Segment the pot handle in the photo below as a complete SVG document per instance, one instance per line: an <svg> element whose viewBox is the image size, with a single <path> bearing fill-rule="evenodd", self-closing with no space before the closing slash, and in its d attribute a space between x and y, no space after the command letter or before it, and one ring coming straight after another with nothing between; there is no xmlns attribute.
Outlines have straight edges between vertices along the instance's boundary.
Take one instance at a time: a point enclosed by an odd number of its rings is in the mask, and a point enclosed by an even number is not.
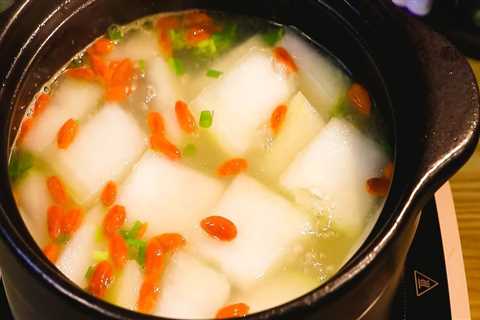
<svg viewBox="0 0 480 320"><path fill-rule="evenodd" d="M415 48L420 62L420 72L425 83L427 121L425 121L423 139L424 153L420 162L417 179L418 183L415 189L417 196L423 197L425 201L458 170L463 166L473 153L478 142L480 129L479 124L480 105L477 81L470 66L464 56L449 42L442 36L412 17L406 16L405 22L406 28Z"/></svg>

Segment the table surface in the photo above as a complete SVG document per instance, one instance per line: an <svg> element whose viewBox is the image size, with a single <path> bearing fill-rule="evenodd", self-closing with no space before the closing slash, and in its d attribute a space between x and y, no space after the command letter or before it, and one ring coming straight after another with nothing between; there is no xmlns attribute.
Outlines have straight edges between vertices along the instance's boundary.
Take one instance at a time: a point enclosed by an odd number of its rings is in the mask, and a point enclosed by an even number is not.
<svg viewBox="0 0 480 320"><path fill-rule="evenodd" d="M457 214L457 218L459 226L468 285L471 310L473 320L480 320L480 145L469 162L450 180ZM480 62L471 62L474 70L480 81Z"/></svg>

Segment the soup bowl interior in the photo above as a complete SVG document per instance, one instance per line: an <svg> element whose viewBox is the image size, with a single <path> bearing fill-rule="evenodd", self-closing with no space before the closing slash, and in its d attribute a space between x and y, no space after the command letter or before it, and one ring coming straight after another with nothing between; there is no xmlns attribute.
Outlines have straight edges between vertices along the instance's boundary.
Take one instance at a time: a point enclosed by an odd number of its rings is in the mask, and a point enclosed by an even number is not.
<svg viewBox="0 0 480 320"><path fill-rule="evenodd" d="M477 121L472 127L471 119L478 119L478 109L476 115L466 112L455 121L466 121L449 133L458 138L432 150L425 134L440 127L440 121L431 121L431 110L426 107L429 97L424 94L428 87L421 72L421 60L393 15L390 7L385 7L382 1L312 1L278 0L256 1L187 0L173 1L79 0L27 1L18 2L1 22L0 47L5 62L0 68L0 78L5 80L0 88L1 160L0 178L2 182L0 196L3 211L0 215L1 232L5 241L2 250L12 252L18 267L27 269L38 281L33 287L52 292L65 301L65 308L75 308L88 314L107 319L126 319L136 314L95 299L74 285L54 268L44 257L25 227L14 201L7 174L8 159L19 124L34 94L79 51L104 32L112 24L125 24L141 17L157 13L198 8L260 17L296 28L317 45L329 52L357 82L364 84L374 98L376 111L394 150L395 173L390 192L379 219L369 237L354 255L334 277L312 292L283 306L252 316L258 319L307 314L313 304L329 304L332 296L345 294L354 281L369 269L372 261L400 246L390 245L395 237L404 241L403 247L408 247L412 232L403 238L400 234L418 218L417 213L422 204L436 187L447 178L468 156L475 142ZM457 146L457 153L446 159L441 158ZM469 94L476 97L476 87ZM398 253L400 261L406 250ZM478 107L478 99L470 102Z"/></svg>

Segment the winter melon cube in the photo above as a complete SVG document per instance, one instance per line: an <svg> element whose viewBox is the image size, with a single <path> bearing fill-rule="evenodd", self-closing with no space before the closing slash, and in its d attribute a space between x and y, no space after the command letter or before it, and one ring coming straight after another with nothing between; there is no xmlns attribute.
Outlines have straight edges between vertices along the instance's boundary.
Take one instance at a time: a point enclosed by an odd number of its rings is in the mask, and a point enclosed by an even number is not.
<svg viewBox="0 0 480 320"><path fill-rule="evenodd" d="M302 196L297 199L311 203L307 204L316 210L327 212L340 229L359 231L366 221L367 216L373 207L375 198L368 194L365 185L369 178L380 176L387 161L386 156L375 142L363 134L350 123L344 119L333 118L317 136L296 158L282 175L281 184L288 189ZM305 193L311 196L304 197Z"/></svg>
<svg viewBox="0 0 480 320"><path fill-rule="evenodd" d="M176 101L184 99L184 94L177 76L167 62L162 57L158 57L148 60L146 68L146 77L149 88L152 90L152 104L154 110L161 113L164 117L167 136L173 142L177 144L182 141L183 135L177 120L175 110Z"/></svg>
<svg viewBox="0 0 480 320"><path fill-rule="evenodd" d="M104 107L91 119L87 123L80 127L75 139L68 149L62 150L54 147L51 163L72 192L75 199L81 204L90 201L103 187L110 180L118 180L137 161L146 148L146 138L134 119L126 112L117 105L112 104Z"/></svg>
<svg viewBox="0 0 480 320"><path fill-rule="evenodd" d="M342 102L349 85L349 80L345 73L338 67L332 59L328 58L299 36L289 30L282 40L281 44L294 58L299 68L300 82L300 86L303 92L308 99L321 113L325 117L329 116L333 108Z"/></svg>
<svg viewBox="0 0 480 320"><path fill-rule="evenodd" d="M214 318L217 311L224 306L230 294L230 284L225 276L204 264L185 252L178 252L173 256L166 269L162 284L161 291L154 315L165 317L179 319L210 319Z"/></svg>
<svg viewBox="0 0 480 320"><path fill-rule="evenodd" d="M37 243L41 247L45 246L49 240L49 236L47 230L47 211L52 202L50 195L47 188L45 175L35 170L31 170L14 188L15 197L25 223L28 229Z"/></svg>
<svg viewBox="0 0 480 320"><path fill-rule="evenodd" d="M222 147L227 153L239 156L245 153L250 146L261 126L267 122L273 111L279 104L286 103L295 91L296 87L295 77L287 75L274 63L271 52L254 51L249 53L236 65L213 84L205 89L192 103L192 107L198 118L202 110L208 110L214 113L213 125L209 130L216 138Z"/></svg>
<svg viewBox="0 0 480 320"><path fill-rule="evenodd" d="M250 52L262 50L267 52L269 48L259 35L256 35L242 43L224 55L215 60L212 65L209 66L207 70L202 70L188 81L188 88L187 92L190 100L198 96L202 90L215 83L227 72L236 66L240 62L242 57L246 56ZM207 71L211 69L222 72L222 76L217 78L207 77Z"/></svg>
<svg viewBox="0 0 480 320"><path fill-rule="evenodd" d="M57 268L74 283L83 288L87 286L87 282L85 278L86 272L93 262L93 253L99 246L96 239L98 229L101 224L104 214L104 210L100 207L96 207L87 212L79 229L75 233L68 243L67 243L56 264Z"/></svg>
<svg viewBox="0 0 480 320"><path fill-rule="evenodd" d="M288 271L286 272L282 271L274 274L263 280L256 286L247 291L240 292L233 296L231 300L234 303L240 301L247 304L250 308L250 313L260 312L289 302L311 291L319 285L318 281L311 277L299 272Z"/></svg>
<svg viewBox="0 0 480 320"><path fill-rule="evenodd" d="M157 38L154 32L139 29L141 30L130 31L120 43L116 45L112 51L107 57L108 60L121 60L127 58L135 61L142 60L147 60L154 57L158 56L160 54L158 42Z"/></svg>
<svg viewBox="0 0 480 320"><path fill-rule="evenodd" d="M219 241L209 236L198 227L196 236L192 244L198 253L219 267L235 285L243 289L251 287L280 261L291 249L296 242L301 240L303 234L311 229L308 217L291 205L290 202L270 190L252 178L246 175L240 175L232 183L226 191L210 215L217 215L225 217L233 222L237 229L237 236L232 242L225 242Z"/></svg>
<svg viewBox="0 0 480 320"><path fill-rule="evenodd" d="M300 92L289 102L286 116L284 122L277 135L272 138L264 136L262 140L263 144L260 150L254 152L253 159L254 167L259 171L260 175L267 177L270 180L276 180L294 158L299 151L303 149L320 131L324 127L325 123L322 118L301 92ZM273 139L270 142L265 144L265 140Z"/></svg>
<svg viewBox="0 0 480 320"><path fill-rule="evenodd" d="M136 310L140 289L143 281L144 275L142 269L136 261L131 260L126 263L120 276L117 278L115 287L116 295L115 299L115 303L127 309Z"/></svg>
<svg viewBox="0 0 480 320"><path fill-rule="evenodd" d="M147 151L123 184L119 193L118 203L126 207L128 219L133 222L137 220L148 223L147 234L155 235L167 232L178 232L182 233L197 224L204 215L209 213L221 195L224 189L223 183L215 179L202 174L179 163L170 160L152 151Z"/></svg>
<svg viewBox="0 0 480 320"><path fill-rule="evenodd" d="M54 92L52 99L47 107L36 119L31 129L22 142L22 146L27 150L37 153L41 153L48 146L56 140L57 133L64 123L71 118L78 120L82 119L90 112L98 106L102 98L103 92L102 88L97 84L65 78Z"/></svg>

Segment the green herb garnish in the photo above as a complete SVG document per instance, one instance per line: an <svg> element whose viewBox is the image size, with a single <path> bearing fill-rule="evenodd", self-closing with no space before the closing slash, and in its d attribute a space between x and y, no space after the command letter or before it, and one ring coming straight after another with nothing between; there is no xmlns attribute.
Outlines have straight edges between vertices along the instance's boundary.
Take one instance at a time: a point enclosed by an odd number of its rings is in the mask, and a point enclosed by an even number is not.
<svg viewBox="0 0 480 320"><path fill-rule="evenodd" d="M28 171L28 170L32 168L34 164L34 157L31 153L23 151L16 151L13 155L9 164L8 170L9 176L12 182L15 182L24 176Z"/></svg>
<svg viewBox="0 0 480 320"><path fill-rule="evenodd" d="M212 38L198 42L194 48L194 54L198 56L211 57L215 56L218 50L217 51L217 46L213 38Z"/></svg>
<svg viewBox="0 0 480 320"><path fill-rule="evenodd" d="M217 70L211 69L209 69L206 74L208 78L209 77L214 78L218 78L224 73L222 72Z"/></svg>
<svg viewBox="0 0 480 320"><path fill-rule="evenodd" d="M120 233L125 240L131 239L135 239L139 237L139 233L142 228L145 225L139 221L136 221L130 230L121 229Z"/></svg>
<svg viewBox="0 0 480 320"><path fill-rule="evenodd" d="M89 266L84 276L86 280L90 280L94 272L94 268L93 266Z"/></svg>
<svg viewBox="0 0 480 320"><path fill-rule="evenodd" d="M120 26L113 24L107 30L107 37L111 40L117 42L123 39L124 36Z"/></svg>
<svg viewBox="0 0 480 320"><path fill-rule="evenodd" d="M120 230L120 234L124 239L127 245L129 258L135 260L143 267L145 259L145 254L147 242L145 240L139 239L141 230L145 224L139 221L136 221L133 226L129 229L124 229Z"/></svg>
<svg viewBox="0 0 480 320"><path fill-rule="evenodd" d="M237 25L235 24L226 24L221 32L216 32L218 33L213 34L212 38L215 44L216 49L219 51L223 51L230 48L234 43L237 35Z"/></svg>
<svg viewBox="0 0 480 320"><path fill-rule="evenodd" d="M184 69L182 61L173 57L168 60L168 63L174 71L178 76L183 75L184 71Z"/></svg>
<svg viewBox="0 0 480 320"><path fill-rule="evenodd" d="M142 267L144 267L145 263L146 249L147 246L146 241L145 243L141 245L138 249L138 253L136 259L137 263Z"/></svg>
<svg viewBox="0 0 480 320"><path fill-rule="evenodd" d="M70 237L68 235L62 234L55 240L58 244L62 245L66 244L70 239Z"/></svg>
<svg viewBox="0 0 480 320"><path fill-rule="evenodd" d="M199 124L201 128L209 128L212 126L213 120L213 113L209 111L202 111L200 115L200 117Z"/></svg>
<svg viewBox="0 0 480 320"><path fill-rule="evenodd" d="M103 261L108 260L109 256L109 255L108 251L102 250L95 250L93 253L93 258L96 262L100 262Z"/></svg>
<svg viewBox="0 0 480 320"><path fill-rule="evenodd" d="M103 228L104 227L100 226L98 227L97 228L95 234L95 238L97 242L103 242L105 239Z"/></svg>
<svg viewBox="0 0 480 320"><path fill-rule="evenodd" d="M129 258L135 260L142 266L144 265L147 242L145 240L128 238L130 239L126 239L126 243L128 248L128 252Z"/></svg>
<svg viewBox="0 0 480 320"><path fill-rule="evenodd" d="M186 145L182 152L183 156L187 157L191 157L195 155L197 150L196 151L196 146L193 144L189 144L187 145Z"/></svg>
<svg viewBox="0 0 480 320"><path fill-rule="evenodd" d="M145 60L142 59L138 61L138 66L140 71L142 75L145 74L146 70L146 64Z"/></svg>
<svg viewBox="0 0 480 320"><path fill-rule="evenodd" d="M285 34L285 29L282 27L277 27L264 33L262 36L263 41L268 45L272 47L276 45L283 37Z"/></svg>
<svg viewBox="0 0 480 320"><path fill-rule="evenodd" d="M185 38L184 32L178 30L172 29L169 32L170 40L171 38L173 50L177 51L180 50L184 49L187 45Z"/></svg>

